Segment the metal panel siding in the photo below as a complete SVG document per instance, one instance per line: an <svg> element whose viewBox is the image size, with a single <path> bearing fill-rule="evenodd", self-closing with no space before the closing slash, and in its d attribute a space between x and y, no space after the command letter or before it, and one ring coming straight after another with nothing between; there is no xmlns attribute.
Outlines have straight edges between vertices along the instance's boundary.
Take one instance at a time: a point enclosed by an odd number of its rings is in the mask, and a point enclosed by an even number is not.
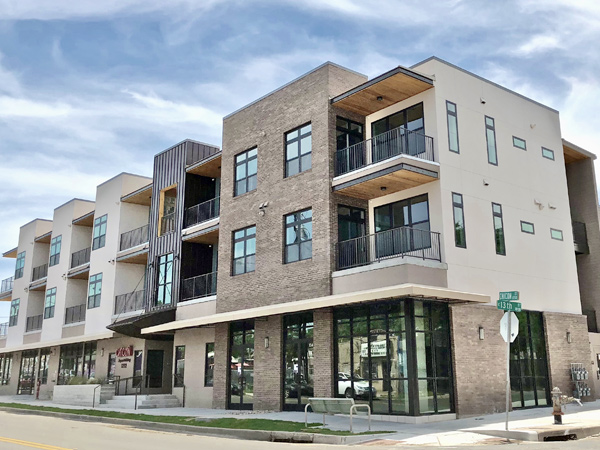
<svg viewBox="0 0 600 450"><path fill-rule="evenodd" d="M216 147L196 142L189 141L186 142L187 146L186 155L186 165L190 165L207 158L219 152L221 150L217 147Z"/></svg>
<svg viewBox="0 0 600 450"><path fill-rule="evenodd" d="M180 258L182 242L181 238L184 210L185 172L187 148L192 143L184 142L156 156L154 162L152 202L149 234L149 264L153 265L148 271L146 282L146 291L149 295L147 308L154 304L156 298L157 268L157 258L163 254L174 253L173 266L172 305L176 305L179 298L180 278ZM175 226L174 231L162 236L158 236L159 211L161 190L175 184L177 185L177 196L175 216Z"/></svg>

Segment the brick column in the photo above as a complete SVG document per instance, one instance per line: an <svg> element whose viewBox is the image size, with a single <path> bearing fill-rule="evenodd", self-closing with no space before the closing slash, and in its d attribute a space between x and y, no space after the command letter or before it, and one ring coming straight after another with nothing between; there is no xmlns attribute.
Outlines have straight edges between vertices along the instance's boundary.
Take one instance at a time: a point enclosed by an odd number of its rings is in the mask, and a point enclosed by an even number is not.
<svg viewBox="0 0 600 450"><path fill-rule="evenodd" d="M333 314L332 310L321 309L314 311L313 315L314 325L314 334L313 339L314 345L313 349L314 365L314 397L334 397L334 352L333 323Z"/></svg>
<svg viewBox="0 0 600 450"><path fill-rule="evenodd" d="M544 312L543 316L546 339L547 353L550 383L550 390L558 386L562 393L569 396L573 395L574 384L571 379L570 363L583 363L590 375L590 379L586 380L587 385L592 389L592 395L588 397L583 397L582 400L591 401L595 400L594 383L591 377L595 375L591 361L591 355L586 316L580 315ZM567 332L571 332L571 344L567 340Z"/></svg>
<svg viewBox="0 0 600 450"><path fill-rule="evenodd" d="M282 407L281 382L282 378L282 316L272 316L274 317L263 318L255 320L254 368L254 410L273 410L280 411ZM269 337L269 347L265 349L265 338Z"/></svg>
<svg viewBox="0 0 600 450"><path fill-rule="evenodd" d="M214 367L213 390L213 408L220 409L225 409L227 406L227 380L229 367L228 358L228 323L220 323L215 325L215 352Z"/></svg>

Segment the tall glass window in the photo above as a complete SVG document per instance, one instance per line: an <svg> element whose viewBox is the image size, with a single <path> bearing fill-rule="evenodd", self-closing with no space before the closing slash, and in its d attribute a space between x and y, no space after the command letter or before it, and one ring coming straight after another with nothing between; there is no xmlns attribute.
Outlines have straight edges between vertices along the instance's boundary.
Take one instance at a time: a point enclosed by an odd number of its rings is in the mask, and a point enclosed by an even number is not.
<svg viewBox="0 0 600 450"><path fill-rule="evenodd" d="M423 102L403 110L372 123L372 156L373 162L377 162L390 158L399 154L408 154L414 156L418 155L426 151L425 137L424 132L424 121Z"/></svg>
<svg viewBox="0 0 600 450"><path fill-rule="evenodd" d="M214 343L207 343L205 347L205 364L204 387L212 387L214 379L214 361L215 357L214 350Z"/></svg>
<svg viewBox="0 0 600 450"><path fill-rule="evenodd" d="M93 239L92 250L104 247L105 245L106 234L107 220L107 215L102 216L94 220Z"/></svg>
<svg viewBox="0 0 600 450"><path fill-rule="evenodd" d="M17 390L17 394L26 394L28 395L33 394L35 388L34 384L35 378L35 371L38 364L38 350L31 350L29 351L23 351L21 355L21 360L18 385Z"/></svg>
<svg viewBox="0 0 600 450"><path fill-rule="evenodd" d="M0 354L0 385L8 385L10 381L11 376L12 362L12 354Z"/></svg>
<svg viewBox="0 0 600 450"><path fill-rule="evenodd" d="M313 340L313 313L308 313L284 317L284 375L283 392L285 401L284 410L303 410L309 398L314 396L314 363Z"/></svg>
<svg viewBox="0 0 600 450"><path fill-rule="evenodd" d="M254 371L254 321L238 321L230 324L230 348L229 393L229 400L228 405L230 409L252 409L254 401L253 399Z"/></svg>
<svg viewBox="0 0 600 450"><path fill-rule="evenodd" d="M523 311L516 314L519 320L519 333L515 341L511 346L510 374L511 380L512 404L514 408L541 406L546 406L550 404L550 395L545 336L542 312Z"/></svg>
<svg viewBox="0 0 600 450"><path fill-rule="evenodd" d="M10 310L9 323L9 327L16 326L17 324L20 305L20 299L14 299L11 301Z"/></svg>
<svg viewBox="0 0 600 450"><path fill-rule="evenodd" d="M17 255L17 256L15 268L15 273L14 278L15 280L20 278L23 277L26 252L22 252Z"/></svg>
<svg viewBox="0 0 600 450"><path fill-rule="evenodd" d="M233 232L233 263L232 274L237 275L255 271L256 238L256 225Z"/></svg>
<svg viewBox="0 0 600 450"><path fill-rule="evenodd" d="M359 307L341 308L335 311L335 356L337 372L336 396L353 398L358 402L368 403L374 413L411 415L444 413L454 411L449 318L448 308L446 303L405 299Z"/></svg>
<svg viewBox="0 0 600 450"><path fill-rule="evenodd" d="M102 273L90 276L89 282L88 297L88 309L96 308L100 306L101 297L102 279Z"/></svg>
<svg viewBox="0 0 600 450"><path fill-rule="evenodd" d="M366 159L365 146L359 144L364 141L364 130L363 125L357 122L344 118L338 116L336 120L336 173L341 174L363 167L366 163Z"/></svg>
<svg viewBox="0 0 600 450"><path fill-rule="evenodd" d="M54 317L56 298L56 292L57 288L52 288L47 290L45 299L44 310L44 319L48 319Z"/></svg>
<svg viewBox="0 0 600 450"><path fill-rule="evenodd" d="M40 350L40 360L38 372L38 378L43 385L47 384L48 378L48 368L50 356L51 352L49 348L44 349Z"/></svg>
<svg viewBox="0 0 600 450"><path fill-rule="evenodd" d="M487 146L488 162L493 165L498 165L497 152L496 144L495 127L495 122L493 118L486 116L485 117L486 136Z"/></svg>
<svg viewBox="0 0 600 450"><path fill-rule="evenodd" d="M458 136L457 113L457 109L456 104L446 100L447 116L448 134L449 150L456 153L459 153L459 140Z"/></svg>
<svg viewBox="0 0 600 450"><path fill-rule="evenodd" d="M84 349L82 343L76 343L78 344L63 345L60 350L59 369L57 384L62 385L67 384L72 377L78 376L82 376L83 372L83 363Z"/></svg>
<svg viewBox="0 0 600 450"><path fill-rule="evenodd" d="M157 274L158 276L156 304L158 306L170 305L172 302L172 290L173 268L173 253L163 255L158 258L158 265Z"/></svg>
<svg viewBox="0 0 600 450"><path fill-rule="evenodd" d="M505 240L504 230L503 225L503 220L502 209L501 205L492 202L493 218L494 226L495 242L496 254L501 255L506 255Z"/></svg>
<svg viewBox="0 0 600 450"><path fill-rule="evenodd" d="M285 134L286 149L285 178L307 170L311 168L312 164L312 128L310 123L289 132Z"/></svg>
<svg viewBox="0 0 600 450"><path fill-rule="evenodd" d="M254 190L257 188L257 147L238 154L235 158L235 178L234 197Z"/></svg>
<svg viewBox="0 0 600 450"><path fill-rule="evenodd" d="M60 259L61 246L62 236L57 236L51 240L50 253L49 265L50 267L55 265L59 263Z"/></svg>
<svg viewBox="0 0 600 450"><path fill-rule="evenodd" d="M465 224L463 204L463 198L461 194L456 193L452 193L453 212L454 222L454 226L455 244L457 247L466 248L466 237Z"/></svg>
<svg viewBox="0 0 600 450"><path fill-rule="evenodd" d="M174 387L184 387L185 358L185 346L175 346L175 368Z"/></svg>
<svg viewBox="0 0 600 450"><path fill-rule="evenodd" d="M289 263L312 258L312 208L285 216L285 251L284 262Z"/></svg>

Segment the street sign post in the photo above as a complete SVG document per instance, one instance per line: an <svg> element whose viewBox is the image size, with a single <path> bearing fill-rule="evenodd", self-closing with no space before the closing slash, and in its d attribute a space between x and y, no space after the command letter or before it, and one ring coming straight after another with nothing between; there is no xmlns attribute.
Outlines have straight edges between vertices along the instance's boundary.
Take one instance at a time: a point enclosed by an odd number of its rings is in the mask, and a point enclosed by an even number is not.
<svg viewBox="0 0 600 450"><path fill-rule="evenodd" d="M497 303L497 308L501 310L507 311L520 312L521 310L522 304L518 302L507 301L503 300L498 300Z"/></svg>

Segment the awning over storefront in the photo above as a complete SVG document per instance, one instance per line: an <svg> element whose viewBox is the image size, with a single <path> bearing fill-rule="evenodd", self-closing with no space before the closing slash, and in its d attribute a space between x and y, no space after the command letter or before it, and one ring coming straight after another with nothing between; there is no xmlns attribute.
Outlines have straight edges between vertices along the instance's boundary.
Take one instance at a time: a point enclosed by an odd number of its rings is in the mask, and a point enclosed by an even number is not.
<svg viewBox="0 0 600 450"><path fill-rule="evenodd" d="M101 333L103 334L91 335L86 335L78 336L47 342L46 341L33 343L14 347L6 347L0 349L0 353L9 353L26 350L44 348L59 346L76 343L93 341L112 338L116 333L111 332Z"/></svg>
<svg viewBox="0 0 600 450"><path fill-rule="evenodd" d="M318 309L394 298L413 297L451 302L472 303L484 304L491 302L491 297L487 295L477 294L451 290L445 288L408 284L394 286L355 292L285 303L228 312L167 323L160 325L142 329L142 335L169 331L227 322L233 322L247 319L314 310Z"/></svg>

